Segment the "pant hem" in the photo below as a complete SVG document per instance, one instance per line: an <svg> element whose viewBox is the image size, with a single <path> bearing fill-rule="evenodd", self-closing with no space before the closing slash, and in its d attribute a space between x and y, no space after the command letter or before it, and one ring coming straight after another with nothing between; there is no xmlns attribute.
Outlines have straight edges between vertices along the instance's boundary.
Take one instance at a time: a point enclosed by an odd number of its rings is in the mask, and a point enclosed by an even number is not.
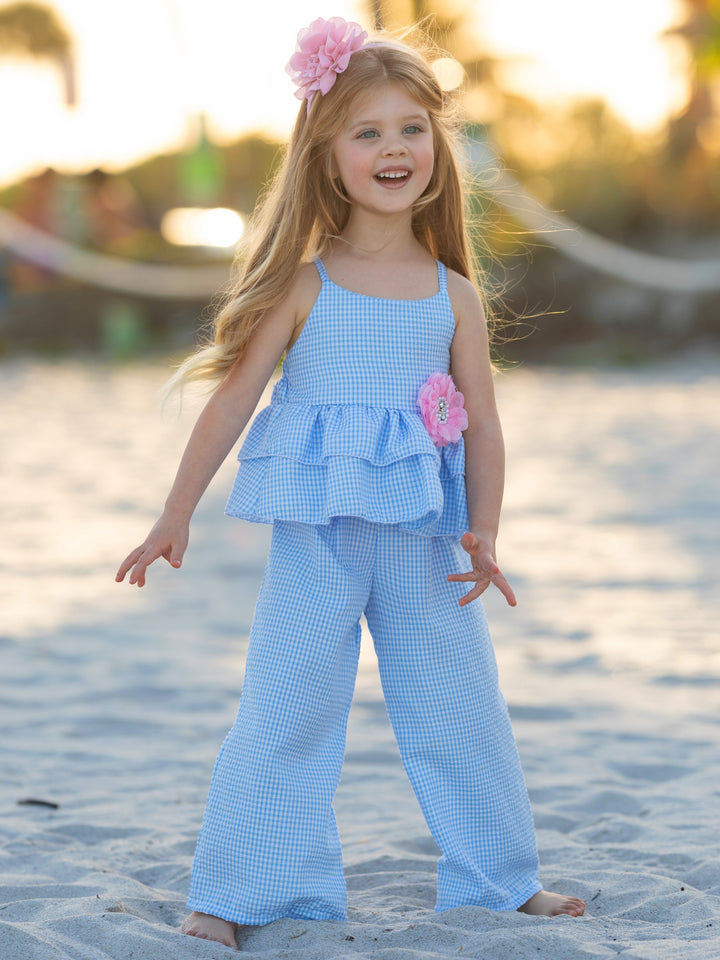
<svg viewBox="0 0 720 960"><path fill-rule="evenodd" d="M467 900L449 905L436 905L435 912L441 913L457 907L468 906L476 906L496 912L507 912L517 910L536 894L542 890L542 886L539 881L535 881L526 891L511 898L508 905L497 906L497 905L487 906L487 897L474 900Z"/></svg>
<svg viewBox="0 0 720 960"><path fill-rule="evenodd" d="M188 901L187 908L192 911L201 912L241 926L264 926L282 919L311 920L324 921L347 922L347 913L340 915L329 915L311 911L303 912L290 910L268 915L259 915L240 912L232 914L226 910L219 910L212 905Z"/></svg>

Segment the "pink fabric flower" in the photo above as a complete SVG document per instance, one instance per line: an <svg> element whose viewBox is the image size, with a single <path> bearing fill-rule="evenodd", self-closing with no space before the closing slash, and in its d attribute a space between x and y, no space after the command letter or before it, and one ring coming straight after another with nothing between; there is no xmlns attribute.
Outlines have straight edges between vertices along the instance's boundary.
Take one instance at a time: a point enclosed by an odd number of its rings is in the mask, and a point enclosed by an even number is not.
<svg viewBox="0 0 720 960"><path fill-rule="evenodd" d="M332 17L329 21L319 18L298 33L297 49L286 66L286 70L298 88L294 95L299 99L307 99L308 113L315 93L327 94L335 82L338 74L346 71L352 53L362 46L368 35L358 23L345 21L342 17Z"/></svg>
<svg viewBox="0 0 720 960"><path fill-rule="evenodd" d="M460 439L462 432L468 425L467 413L464 408L464 396L457 389L450 374L433 373L419 391L417 401L423 421L434 444L439 447L443 447Z"/></svg>

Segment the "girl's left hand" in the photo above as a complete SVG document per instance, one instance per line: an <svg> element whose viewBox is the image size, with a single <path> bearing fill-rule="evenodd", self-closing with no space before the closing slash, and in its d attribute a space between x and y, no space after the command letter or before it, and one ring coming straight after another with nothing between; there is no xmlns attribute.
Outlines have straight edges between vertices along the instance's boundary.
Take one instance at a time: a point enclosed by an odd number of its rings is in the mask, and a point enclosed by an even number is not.
<svg viewBox="0 0 720 960"><path fill-rule="evenodd" d="M460 539L460 544L469 555L472 561L472 570L466 573L448 575L447 580L455 582L474 582L475 586L464 596L458 601L461 607L480 597L492 582L500 590L510 606L516 606L517 602L512 588L496 564L491 546L485 541L480 540L474 533L468 532Z"/></svg>

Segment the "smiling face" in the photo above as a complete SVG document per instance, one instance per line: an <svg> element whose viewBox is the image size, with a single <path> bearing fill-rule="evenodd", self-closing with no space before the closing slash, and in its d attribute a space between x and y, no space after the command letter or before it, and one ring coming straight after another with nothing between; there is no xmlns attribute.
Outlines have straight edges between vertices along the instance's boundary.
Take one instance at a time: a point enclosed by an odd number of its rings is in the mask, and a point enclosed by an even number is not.
<svg viewBox="0 0 720 960"><path fill-rule="evenodd" d="M427 110L413 98L402 84L390 82L358 96L352 104L346 124L332 144L333 175L339 178L353 207L377 214L391 214L408 210L424 192L432 176L434 160L432 128Z"/></svg>

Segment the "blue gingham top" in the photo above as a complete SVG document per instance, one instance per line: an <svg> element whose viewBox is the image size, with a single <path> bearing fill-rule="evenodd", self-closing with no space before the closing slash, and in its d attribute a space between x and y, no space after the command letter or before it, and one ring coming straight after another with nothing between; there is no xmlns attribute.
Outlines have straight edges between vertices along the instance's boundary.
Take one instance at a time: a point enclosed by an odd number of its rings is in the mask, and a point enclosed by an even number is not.
<svg viewBox="0 0 720 960"><path fill-rule="evenodd" d="M438 262L439 292L425 299L399 300L356 294L332 282L320 260L314 261L323 284L299 337L286 356L269 405L256 416L238 456L239 468L225 513L248 520L270 523L277 519L324 525L336 516L358 516L374 522L395 524L414 533L435 536L461 536L468 528L464 475L464 440L439 449L433 444L421 418L416 401L419 390L433 372L448 373L454 326L445 266Z"/></svg>

